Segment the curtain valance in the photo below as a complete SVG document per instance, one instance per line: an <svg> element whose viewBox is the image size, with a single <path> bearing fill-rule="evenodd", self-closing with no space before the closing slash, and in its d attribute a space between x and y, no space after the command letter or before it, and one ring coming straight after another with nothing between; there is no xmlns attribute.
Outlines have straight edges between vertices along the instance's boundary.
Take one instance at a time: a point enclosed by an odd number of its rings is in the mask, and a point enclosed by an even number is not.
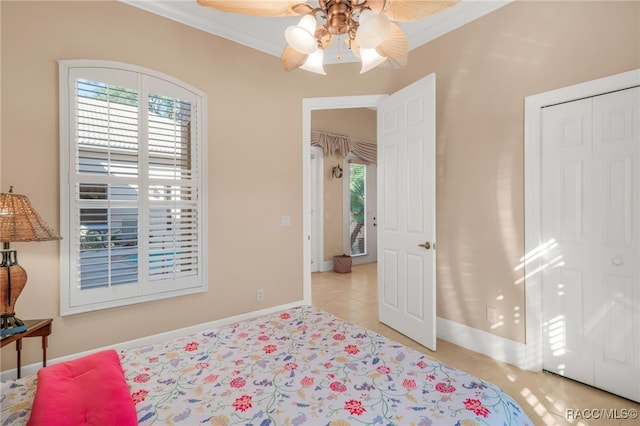
<svg viewBox="0 0 640 426"><path fill-rule="evenodd" d="M325 132L311 131L311 145L322 147L325 157L337 152L343 157L346 157L350 152L368 164L375 164L377 160L377 145L373 143L353 139L347 136L330 134Z"/></svg>

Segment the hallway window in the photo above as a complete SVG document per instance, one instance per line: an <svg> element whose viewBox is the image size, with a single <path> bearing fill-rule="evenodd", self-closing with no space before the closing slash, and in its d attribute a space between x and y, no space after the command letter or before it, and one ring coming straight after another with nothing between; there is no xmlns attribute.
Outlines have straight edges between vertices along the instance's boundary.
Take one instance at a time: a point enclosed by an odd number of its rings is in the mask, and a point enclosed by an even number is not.
<svg viewBox="0 0 640 426"><path fill-rule="evenodd" d="M350 256L357 256L367 254L366 247L366 224L365 220L367 208L366 180L367 178L366 169L366 165L353 162L349 164L350 170L350 181L349 185L350 191L350 218L349 222L350 238Z"/></svg>

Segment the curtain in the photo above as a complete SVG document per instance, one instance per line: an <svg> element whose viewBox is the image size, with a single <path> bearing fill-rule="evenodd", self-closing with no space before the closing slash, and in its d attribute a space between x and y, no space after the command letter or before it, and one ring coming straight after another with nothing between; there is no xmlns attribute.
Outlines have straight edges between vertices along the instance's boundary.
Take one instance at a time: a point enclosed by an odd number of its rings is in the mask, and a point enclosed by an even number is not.
<svg viewBox="0 0 640 426"><path fill-rule="evenodd" d="M338 152L341 157L346 157L350 152L367 164L375 164L377 160L377 144L353 139L347 136L330 134L325 132L311 131L311 146L318 146L322 148L325 156L328 156Z"/></svg>

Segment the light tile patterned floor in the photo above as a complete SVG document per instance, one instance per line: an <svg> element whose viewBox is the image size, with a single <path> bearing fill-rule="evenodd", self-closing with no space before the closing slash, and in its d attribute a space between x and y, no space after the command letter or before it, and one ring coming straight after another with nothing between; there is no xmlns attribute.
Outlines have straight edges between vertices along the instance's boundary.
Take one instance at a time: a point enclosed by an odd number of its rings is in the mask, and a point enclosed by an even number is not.
<svg viewBox="0 0 640 426"><path fill-rule="evenodd" d="M523 370L442 340L438 339L436 352L432 352L401 334L377 321L377 299L376 264L353 266L351 273L341 274L330 272L316 273L312 274L313 305L338 316L350 322L358 324L427 354L432 357L498 385L518 401L536 425L617 426L640 426L640 419L623 419L627 414L640 412L640 404L550 373L543 372L535 373ZM617 419L566 419L567 409L578 410L612 410L602 416L617 416ZM597 415L601 412L579 411L584 416Z"/></svg>

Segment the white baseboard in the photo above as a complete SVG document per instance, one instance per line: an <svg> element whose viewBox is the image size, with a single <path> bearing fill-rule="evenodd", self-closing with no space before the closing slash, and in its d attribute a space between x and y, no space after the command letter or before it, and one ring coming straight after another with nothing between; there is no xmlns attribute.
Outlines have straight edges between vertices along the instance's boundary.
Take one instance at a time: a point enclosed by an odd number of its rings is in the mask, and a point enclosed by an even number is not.
<svg viewBox="0 0 640 426"><path fill-rule="evenodd" d="M477 329L460 324L446 319L437 317L436 328L437 337L465 348L488 356L492 358L515 366L522 369L531 369L531 364L528 359L525 344L502 337Z"/></svg>
<svg viewBox="0 0 640 426"><path fill-rule="evenodd" d="M53 359L47 361L47 365L53 365L57 363L68 361L86 355L108 349L113 349L120 351L159 343L186 335L192 334L211 329L217 328L255 317L293 308L305 304L301 301L290 303L243 314L209 322L161 333L111 345ZM24 376L35 374L42 366L41 362L21 367L21 375ZM0 372L0 381L14 380L16 376L17 368Z"/></svg>
<svg viewBox="0 0 640 426"><path fill-rule="evenodd" d="M333 260L329 260L327 261L323 261L319 263L318 264L318 271L314 270L313 272L324 272L333 271L334 267L334 265Z"/></svg>
<svg viewBox="0 0 640 426"><path fill-rule="evenodd" d="M320 272L322 272L333 271L334 267L334 263L333 260L327 260L329 261L324 261L320 266Z"/></svg>

